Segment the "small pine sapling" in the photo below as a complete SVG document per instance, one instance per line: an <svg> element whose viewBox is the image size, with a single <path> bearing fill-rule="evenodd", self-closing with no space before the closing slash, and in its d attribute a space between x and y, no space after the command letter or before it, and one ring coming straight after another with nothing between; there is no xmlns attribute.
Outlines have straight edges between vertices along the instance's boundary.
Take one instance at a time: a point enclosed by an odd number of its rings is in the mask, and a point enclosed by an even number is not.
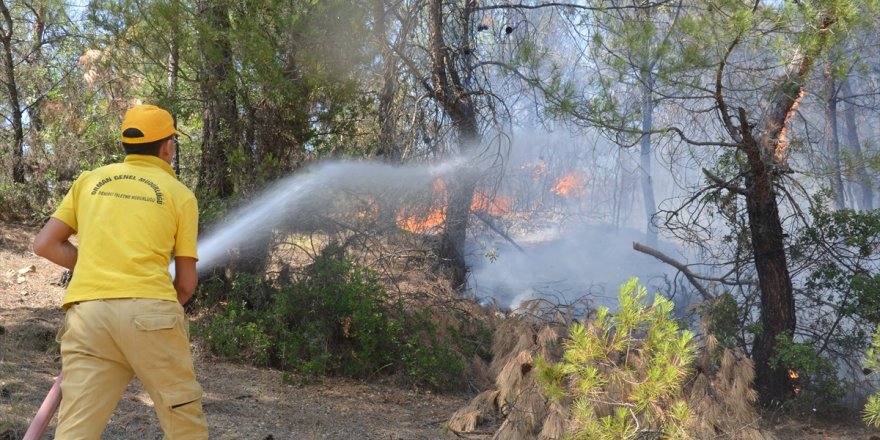
<svg viewBox="0 0 880 440"><path fill-rule="evenodd" d="M539 379L544 386L546 395L556 401L571 399L572 430L567 439L613 440L635 438L641 435L652 434L667 439L690 439L685 429L691 411L681 397L681 389L697 350L692 341L694 334L681 329L672 316L673 303L657 294L652 305L647 306L647 290L634 278L620 287L618 312L612 315L608 308L601 308L594 319L584 324L575 323L571 328L562 362L556 363L537 360Z"/></svg>

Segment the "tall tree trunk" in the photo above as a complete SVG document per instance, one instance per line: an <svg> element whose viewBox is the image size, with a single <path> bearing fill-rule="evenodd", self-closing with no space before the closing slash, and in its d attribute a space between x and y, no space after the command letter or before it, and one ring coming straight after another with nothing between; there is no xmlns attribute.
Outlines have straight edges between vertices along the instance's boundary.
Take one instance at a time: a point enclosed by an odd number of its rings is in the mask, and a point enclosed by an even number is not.
<svg viewBox="0 0 880 440"><path fill-rule="evenodd" d="M745 197L754 262L759 282L761 303L760 312L761 330L755 334L752 356L755 364L757 386L762 403L766 405L786 400L791 397L791 382L787 373L788 365L771 366L771 361L777 354L777 341L782 334L793 338L797 323L792 282L788 271L783 229L775 192L776 177L784 170L788 144L787 133L789 123L804 94L804 85L813 68L815 62L827 45L829 29L837 20L832 14L822 14L814 37L803 54L797 54L790 67L766 98L767 105L758 121L753 125L744 108L738 108L738 125L734 123L722 94L721 82L725 64L723 59L716 74L716 99L722 120L727 130L747 159L743 171L745 187L733 190ZM735 39L728 49L728 55L737 44Z"/></svg>
<svg viewBox="0 0 880 440"><path fill-rule="evenodd" d="M45 29L45 6L41 1L37 6L33 6L31 9L34 15L34 22L32 28L32 45L28 61L28 65L41 66L43 59L43 40ZM35 147L42 151L42 140L40 134L43 128L42 108L44 100L42 78L37 98L28 107L28 114L33 135L33 142Z"/></svg>
<svg viewBox="0 0 880 440"><path fill-rule="evenodd" d="M475 105L462 80L468 73L457 71L456 58L461 55L449 49L444 40L442 0L429 0L429 54L431 62L432 93L434 98L451 118L456 129L462 152L466 156L474 151L475 147L480 141ZM467 268L465 260L465 242L469 219L470 208L479 174L471 165L465 165L458 170L447 184L448 198L445 229L441 236L440 255L451 271L451 279L456 287L461 287L466 283ZM459 47L466 57L470 52L470 17L476 4L474 0L467 0L462 11L462 41Z"/></svg>
<svg viewBox="0 0 880 440"><path fill-rule="evenodd" d="M14 25L11 14L4 0L0 0L0 11L4 23L0 28L0 44L2 44L2 61L3 75L10 111L9 120L11 124L13 136L10 147L7 176L13 183L25 183L25 176L23 158L24 137L23 122L23 116L14 67L13 50L13 43Z"/></svg>
<svg viewBox="0 0 880 440"><path fill-rule="evenodd" d="M454 286L458 288L463 287L467 279L467 267L465 257L465 244L471 205L478 176L471 167L462 167L454 173L451 180L447 181L448 201L446 213L446 222L443 234L441 238L440 254L450 271L450 277Z"/></svg>
<svg viewBox="0 0 880 440"><path fill-rule="evenodd" d="M744 149L747 155L749 168L745 176L747 214L749 219L751 240L761 296L761 312L762 332L755 337L753 355L756 367L757 386L764 403L768 404L775 400L785 400L791 391L786 367L772 368L769 361L775 355L776 337L783 334L793 334L796 324L793 289L788 269L783 239L783 230L779 215L771 166L766 163L760 145L753 138L744 141Z"/></svg>
<svg viewBox="0 0 880 440"><path fill-rule="evenodd" d="M207 24L199 36L200 46L203 65L201 88L203 103L203 133L202 150L198 186L199 192L213 194L222 199L231 196L234 190L229 167L228 150L237 147L237 110L233 74L234 69L231 46L229 41L231 25L226 6L220 2L209 0L200 0L199 14Z"/></svg>
<svg viewBox="0 0 880 440"><path fill-rule="evenodd" d="M644 133L640 141L640 155L641 181L644 211L646 216L646 238L649 246L656 247L658 239L657 230L653 223L652 218L656 211L656 205L652 177L652 145L650 132L653 128L653 114L654 104L652 95L653 83L653 75L650 67L646 66L642 71L642 81L640 86L642 97L642 129Z"/></svg>
<svg viewBox="0 0 880 440"><path fill-rule="evenodd" d="M177 120L177 90L179 75L179 37L178 35L179 11L176 7L178 3L174 2L175 7L171 32L168 58L166 92L168 102L167 103L168 108L172 114L176 126ZM180 174L180 166L179 149L175 154L173 162L173 166L175 173Z"/></svg>
<svg viewBox="0 0 880 440"><path fill-rule="evenodd" d="M229 162L229 152L242 147L240 120L238 116L238 105L233 54L231 44L232 26L227 5L218 0L201 0L200 14L211 29L199 35L204 65L201 92L204 100L203 139L199 187L220 198L230 197L235 190L231 166ZM239 272L258 274L265 270L273 240L273 231L256 229L248 240L238 247L237 253L227 267L232 270L223 275L230 275Z"/></svg>
<svg viewBox="0 0 880 440"><path fill-rule="evenodd" d="M804 94L804 83L812 70L815 61L827 45L828 29L837 21L832 15L822 15L817 31L816 40L791 68L767 98L769 106L758 122L753 134L745 109L739 108L741 150L747 155L747 168L745 172L745 197L750 226L750 234L761 297L761 331L755 337L752 353L756 371L756 383L762 403L769 404L786 400L791 397L791 383L787 373L788 365L771 366L770 361L777 353L777 337L786 334L793 337L797 322L795 312L793 287L787 265L783 230L774 188L775 176L784 165L788 143L787 134L788 124Z"/></svg>
<svg viewBox="0 0 880 440"><path fill-rule="evenodd" d="M389 14L394 12L386 10L386 0L374 0L373 8L374 36L381 48L382 64L382 85L378 95L378 113L379 133L377 153L383 161L393 164L402 163L403 155L397 131L396 113L394 106L394 99L398 89L399 59L395 54L395 48L405 41L413 20L405 19L400 25L400 30L396 38L396 42L390 40L386 23ZM392 229L396 227L396 211L398 207L398 201L387 197L379 197L376 201L378 210L377 223L382 229Z"/></svg>
<svg viewBox="0 0 880 440"><path fill-rule="evenodd" d="M827 142L827 156L830 163L830 182L836 209L839 210L845 208L845 201L841 167L840 146L838 130L837 101L838 103L836 82L834 79L832 62L828 59L824 66L824 91L825 107L824 107Z"/></svg>
<svg viewBox="0 0 880 440"><path fill-rule="evenodd" d="M852 92L848 78L843 80L840 92L845 102L843 112L845 124L846 138L847 146L852 154L855 169L858 180L857 184L860 190L860 204L859 208L863 210L869 210L873 209L873 186L871 177L867 170L858 132L858 126L856 120L856 109L853 103L846 100L852 96Z"/></svg>
<svg viewBox="0 0 880 440"><path fill-rule="evenodd" d="M393 45L389 38L385 22L387 13L384 0L375 0L373 9L374 33L377 43L380 44L382 57L382 78L383 84L378 96L379 142L379 151L384 161L391 163L400 163L402 156L401 149L396 136L396 122L393 112L394 97L398 86L397 80L398 76L397 61L394 56ZM402 30L406 31L409 23L403 23Z"/></svg>

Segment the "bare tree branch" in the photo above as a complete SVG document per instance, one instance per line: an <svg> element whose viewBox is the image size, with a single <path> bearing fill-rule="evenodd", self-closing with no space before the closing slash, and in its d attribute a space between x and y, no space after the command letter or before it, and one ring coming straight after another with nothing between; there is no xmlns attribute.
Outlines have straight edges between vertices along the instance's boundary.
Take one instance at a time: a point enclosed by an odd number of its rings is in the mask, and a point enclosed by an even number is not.
<svg viewBox="0 0 880 440"><path fill-rule="evenodd" d="M726 181L722 179L704 167L702 170L704 174L708 178L716 185L723 188L735 193L739 195L746 195L746 190L737 186L732 181L737 180L742 176L738 175L733 179Z"/></svg>
<svg viewBox="0 0 880 440"><path fill-rule="evenodd" d="M682 273L698 291L705 301L711 301L715 299L715 296L710 293L705 287L701 285L696 276L687 266L653 248L641 244L637 242L633 242L633 249L654 257L667 264L671 265Z"/></svg>
<svg viewBox="0 0 880 440"><path fill-rule="evenodd" d="M478 11L484 10L513 9L533 10L549 8L567 8L591 11L629 10L630 9L646 9L655 8L673 2L670 0L665 0L656 2L649 2L642 4L632 4L621 6L610 6L604 5L600 7L584 4L557 2L551 2L529 5L521 3L515 4L509 3L503 4L480 6L472 9Z"/></svg>

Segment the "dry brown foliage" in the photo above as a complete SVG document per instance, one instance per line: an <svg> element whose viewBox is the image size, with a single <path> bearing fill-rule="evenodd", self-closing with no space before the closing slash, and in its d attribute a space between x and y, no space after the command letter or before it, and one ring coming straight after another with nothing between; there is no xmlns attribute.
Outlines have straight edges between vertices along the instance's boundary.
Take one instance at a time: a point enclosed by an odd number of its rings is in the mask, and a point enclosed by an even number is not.
<svg viewBox="0 0 880 440"><path fill-rule="evenodd" d="M494 388L481 393L466 406L454 413L446 426L457 434L494 432L492 440L538 439L543 440L559 439L571 427L567 402L551 401L544 396L541 385L537 383L534 368L534 358L539 355L551 362L558 362L563 354L562 341L572 320L557 306L550 312L541 309L537 303L530 303L523 312L506 318L497 327L492 349L494 357L488 371L495 377ZM752 386L754 370L751 360L738 350L719 350L714 338L710 335L705 337L698 357L681 395L691 408L692 414L687 430L694 439L776 440L773 434L759 428L760 417L755 404L757 395ZM613 410L613 405L597 405L594 409L597 415L608 414ZM605 390L611 394L626 395L625 390ZM612 381L610 386L626 386Z"/></svg>
<svg viewBox="0 0 880 440"><path fill-rule="evenodd" d="M456 432L471 432L476 431L478 427L491 421L486 418L493 418L498 409L498 398L499 392L496 390L488 390L482 392L472 400L467 406L456 411L452 416L448 426L452 430Z"/></svg>
<svg viewBox="0 0 880 440"><path fill-rule="evenodd" d="M557 310L541 310L540 302L534 301L526 304L523 313L507 317L497 326L492 346L493 360L488 369L495 378L495 388L478 395L465 407L453 414L447 425L450 430L460 433L474 432L480 429L486 429L500 422L500 426L494 429L493 439L515 440L524 439L555 439L562 435L567 413L562 404L549 402L541 390L541 386L536 380L534 357L539 356L549 359L559 359L562 353L561 338L567 330L566 316Z"/></svg>
<svg viewBox="0 0 880 440"><path fill-rule="evenodd" d="M751 387L755 375L753 362L738 349L726 349L718 351L714 337L709 335L699 357L696 362L694 375L683 392L692 411L691 423L687 430L697 439L708 438L721 438L737 440L771 440L776 438L771 434L760 430L758 424L760 417L754 404L757 399L757 392Z"/></svg>

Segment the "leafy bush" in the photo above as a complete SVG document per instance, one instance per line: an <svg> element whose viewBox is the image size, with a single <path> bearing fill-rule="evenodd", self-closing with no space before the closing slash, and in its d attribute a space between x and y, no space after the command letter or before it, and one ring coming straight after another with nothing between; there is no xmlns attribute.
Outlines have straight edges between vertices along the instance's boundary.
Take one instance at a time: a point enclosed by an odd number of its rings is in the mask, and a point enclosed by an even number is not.
<svg viewBox="0 0 880 440"><path fill-rule="evenodd" d="M429 309L410 315L409 335L400 349L400 358L405 372L409 377L418 378L420 382L434 389L444 389L454 386L462 377L465 365L463 356L452 348L461 341L445 341L441 339L438 325L431 320Z"/></svg>
<svg viewBox="0 0 880 440"><path fill-rule="evenodd" d="M396 342L396 323L382 309L386 295L368 271L349 262L320 257L311 267L309 276L289 285L276 286L252 275L240 272L233 281L225 308L214 315L206 327L205 338L220 355L234 355L238 353L260 364L299 370L315 374L341 374L351 376L364 376L392 361L390 346Z"/></svg>
<svg viewBox="0 0 880 440"><path fill-rule="evenodd" d="M204 337L214 351L223 356L239 357L261 365L302 372L311 375L340 375L363 378L370 377L378 372L402 372L415 383L438 389L448 388L460 383L466 360L475 353L480 340L490 340L469 333L467 337L461 337L462 328L441 331L428 310L407 315L400 304L392 303L371 271L348 260L323 255L317 258L302 277L287 282L269 281L244 273L238 274L226 289L216 284L204 286L199 305L214 310L201 326Z"/></svg>
<svg viewBox="0 0 880 440"><path fill-rule="evenodd" d="M816 352L811 343L799 343L793 342L789 334L779 334L777 338L776 353L770 360L771 367L776 368L786 367L791 370L791 374L797 379L797 392L801 400L809 403L818 401L828 403L838 401L845 393L840 385L835 366L830 360Z"/></svg>
<svg viewBox="0 0 880 440"><path fill-rule="evenodd" d="M213 348L219 354L225 356L242 356L254 358L257 364L268 364L269 360L268 353L268 337L254 321L256 314L252 311L248 310L245 303L240 301L235 301L228 304L225 312L215 315L209 324L205 333Z"/></svg>
<svg viewBox="0 0 880 440"><path fill-rule="evenodd" d="M571 414L578 426L571 439L611 439L634 438L639 435L659 432L665 438L676 439L689 438L684 429L690 412L687 404L678 399L683 382L689 373L688 366L694 359L696 350L691 343L694 334L686 330L682 331L672 316L673 302L657 295L652 306L646 306L647 289L639 287L635 278L620 287L618 312L612 316L607 308L601 308L595 319L585 325L576 323L572 326L562 363L550 364L540 359L537 362L540 381L544 384L547 395L554 400L573 399Z"/></svg>
<svg viewBox="0 0 880 440"><path fill-rule="evenodd" d="M880 304L880 279L877 275L880 265L880 210L856 211L849 209L831 211L824 207L824 199L818 196L810 210L813 220L812 224L797 231L791 249L791 267L804 267L804 274L795 279L804 281L798 291L798 310L799 334L811 334L825 346L833 348L834 356L856 360L865 349L870 331L880 320L880 315L877 311Z"/></svg>

